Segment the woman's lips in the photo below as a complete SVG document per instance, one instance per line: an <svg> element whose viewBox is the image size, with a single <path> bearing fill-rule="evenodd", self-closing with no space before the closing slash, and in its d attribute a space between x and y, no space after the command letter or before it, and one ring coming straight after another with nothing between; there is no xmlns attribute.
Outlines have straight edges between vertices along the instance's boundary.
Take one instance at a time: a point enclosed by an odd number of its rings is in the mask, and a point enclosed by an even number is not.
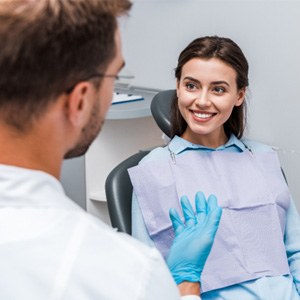
<svg viewBox="0 0 300 300"><path fill-rule="evenodd" d="M191 110L192 116L193 114L194 119L198 120L196 121L206 122L212 119L216 114L216 113L207 112L203 112L195 111Z"/></svg>

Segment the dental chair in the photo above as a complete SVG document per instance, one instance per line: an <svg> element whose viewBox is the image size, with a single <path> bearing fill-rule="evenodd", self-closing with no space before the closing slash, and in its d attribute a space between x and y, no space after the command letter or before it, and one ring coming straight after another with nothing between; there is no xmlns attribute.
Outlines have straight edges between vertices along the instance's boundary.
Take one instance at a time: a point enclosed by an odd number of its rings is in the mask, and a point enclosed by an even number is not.
<svg viewBox="0 0 300 300"><path fill-rule="evenodd" d="M109 174L105 183L105 190L109 214L112 226L118 229L118 231L131 234L131 207L132 193L133 189L127 170L129 168L137 165L142 158L150 152L150 150L141 150L128 158L116 166ZM170 115L171 104L176 92L175 90L165 90L167 91L162 91L155 95L151 103L151 113L158 126L162 131L165 134L170 137L171 128Z"/></svg>

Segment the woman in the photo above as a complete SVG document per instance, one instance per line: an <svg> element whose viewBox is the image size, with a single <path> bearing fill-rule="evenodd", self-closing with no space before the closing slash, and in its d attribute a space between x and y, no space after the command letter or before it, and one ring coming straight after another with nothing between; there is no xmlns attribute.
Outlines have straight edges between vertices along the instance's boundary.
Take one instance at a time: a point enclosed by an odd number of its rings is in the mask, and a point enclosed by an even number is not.
<svg viewBox="0 0 300 300"><path fill-rule="evenodd" d="M204 197L200 190L207 194L216 194L223 209L221 223L211 252L200 279L203 299L241 299L245 300L270 299L299 299L300 287L300 225L299 216L289 192L276 154L271 147L243 138L246 110L245 96L248 85L248 63L239 46L230 39L213 36L196 39L185 48L180 55L175 73L177 81L176 94L172 108L172 139L166 147L153 150L138 166L129 170L134 188L132 215L132 228L133 236L150 245L154 245L166 256L173 238L171 225L168 219L168 207L173 206L178 209L181 195Z"/></svg>

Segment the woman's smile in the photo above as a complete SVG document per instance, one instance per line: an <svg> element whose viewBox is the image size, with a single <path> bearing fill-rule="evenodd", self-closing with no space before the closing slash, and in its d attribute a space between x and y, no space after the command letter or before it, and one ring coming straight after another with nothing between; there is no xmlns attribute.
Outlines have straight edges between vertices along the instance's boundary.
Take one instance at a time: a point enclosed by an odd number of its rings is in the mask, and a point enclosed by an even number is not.
<svg viewBox="0 0 300 300"><path fill-rule="evenodd" d="M200 122L207 122L211 120L216 114L217 113L213 113L204 111L194 110L190 110L190 112L191 112L193 116L195 121Z"/></svg>

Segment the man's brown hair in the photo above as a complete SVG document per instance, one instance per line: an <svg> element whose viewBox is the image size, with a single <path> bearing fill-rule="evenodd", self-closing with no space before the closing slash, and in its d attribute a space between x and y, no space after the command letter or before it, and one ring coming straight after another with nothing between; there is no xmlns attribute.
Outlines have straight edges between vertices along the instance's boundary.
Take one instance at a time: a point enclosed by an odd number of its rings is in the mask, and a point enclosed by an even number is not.
<svg viewBox="0 0 300 300"><path fill-rule="evenodd" d="M95 72L104 72L115 55L115 42L114 38L117 25L117 17L127 12L131 6L131 1L125 0L0 0L0 118L8 124L22 131L32 119L41 115L51 101L79 81L87 78Z"/></svg>

